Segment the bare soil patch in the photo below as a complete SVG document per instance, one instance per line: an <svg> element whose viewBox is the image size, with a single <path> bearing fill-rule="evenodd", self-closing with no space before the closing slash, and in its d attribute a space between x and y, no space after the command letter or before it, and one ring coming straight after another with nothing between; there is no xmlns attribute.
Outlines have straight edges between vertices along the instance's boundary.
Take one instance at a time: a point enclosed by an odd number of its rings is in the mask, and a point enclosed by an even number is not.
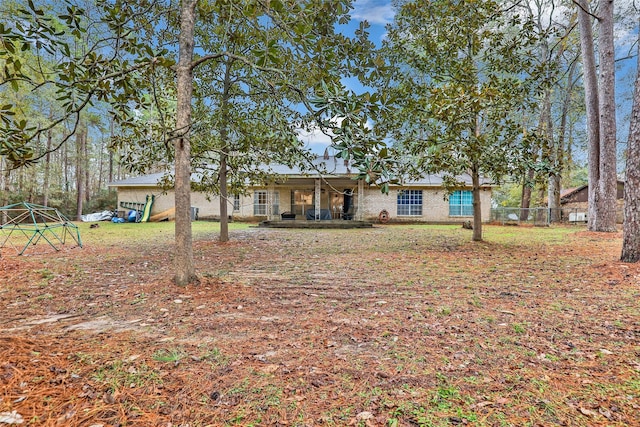
<svg viewBox="0 0 640 427"><path fill-rule="evenodd" d="M312 426L328 425L401 426L640 425L640 266L618 263L621 235L568 230L555 231L487 226L486 242L472 244L468 230L438 227L387 226L364 230L282 230L254 229L232 232L232 242L220 244L213 235L196 240L194 252L202 284L183 288L172 285L172 246L164 240L141 242L131 238L117 246L85 241L85 247L19 257L2 251L0 272L0 423L43 426L213 426L236 425Z"/></svg>

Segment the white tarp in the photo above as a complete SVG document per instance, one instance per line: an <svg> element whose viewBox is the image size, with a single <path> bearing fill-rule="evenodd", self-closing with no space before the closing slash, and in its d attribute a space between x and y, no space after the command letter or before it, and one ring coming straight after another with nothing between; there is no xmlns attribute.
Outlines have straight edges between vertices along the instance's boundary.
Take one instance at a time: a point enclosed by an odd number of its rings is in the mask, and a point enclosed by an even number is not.
<svg viewBox="0 0 640 427"><path fill-rule="evenodd" d="M81 217L83 222L108 221L112 220L113 213L114 212L106 210L101 212L88 214Z"/></svg>

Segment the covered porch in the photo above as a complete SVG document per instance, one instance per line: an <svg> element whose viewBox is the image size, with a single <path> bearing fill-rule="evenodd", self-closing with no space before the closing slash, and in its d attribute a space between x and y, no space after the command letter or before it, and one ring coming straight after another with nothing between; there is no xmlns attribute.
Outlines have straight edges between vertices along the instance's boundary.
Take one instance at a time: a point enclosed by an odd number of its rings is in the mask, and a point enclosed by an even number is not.
<svg viewBox="0 0 640 427"><path fill-rule="evenodd" d="M314 222L339 222L362 221L364 196L363 182L345 177L337 178L316 177L302 178L296 177L277 182L271 183L265 195L267 219L263 222L273 224L279 222L287 223Z"/></svg>

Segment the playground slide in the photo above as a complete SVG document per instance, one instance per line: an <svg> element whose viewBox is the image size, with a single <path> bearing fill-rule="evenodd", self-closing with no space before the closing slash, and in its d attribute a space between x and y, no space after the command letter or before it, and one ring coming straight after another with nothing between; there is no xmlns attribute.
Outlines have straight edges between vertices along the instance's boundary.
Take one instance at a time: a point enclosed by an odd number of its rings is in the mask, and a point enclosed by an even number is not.
<svg viewBox="0 0 640 427"><path fill-rule="evenodd" d="M143 209L139 222L148 222L149 220L151 211L155 196L153 195L147 195L146 198L146 202Z"/></svg>

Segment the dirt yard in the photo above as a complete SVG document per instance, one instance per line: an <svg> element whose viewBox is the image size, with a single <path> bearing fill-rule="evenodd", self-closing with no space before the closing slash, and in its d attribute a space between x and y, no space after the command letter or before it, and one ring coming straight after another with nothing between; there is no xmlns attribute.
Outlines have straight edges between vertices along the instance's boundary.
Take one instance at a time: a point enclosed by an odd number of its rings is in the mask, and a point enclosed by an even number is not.
<svg viewBox="0 0 640 427"><path fill-rule="evenodd" d="M119 225L107 223L95 229L82 228L84 247L19 256L5 248L0 255L0 425L57 426L390 426L640 426L640 266L619 263L621 234L595 234L576 228L485 227L485 243L470 243L470 231L455 227L413 226L379 226L365 230L273 230L253 228L233 229L231 243L217 243L215 232L198 233L194 249L201 285L182 288L172 285L171 223L143 236L116 236Z"/></svg>

